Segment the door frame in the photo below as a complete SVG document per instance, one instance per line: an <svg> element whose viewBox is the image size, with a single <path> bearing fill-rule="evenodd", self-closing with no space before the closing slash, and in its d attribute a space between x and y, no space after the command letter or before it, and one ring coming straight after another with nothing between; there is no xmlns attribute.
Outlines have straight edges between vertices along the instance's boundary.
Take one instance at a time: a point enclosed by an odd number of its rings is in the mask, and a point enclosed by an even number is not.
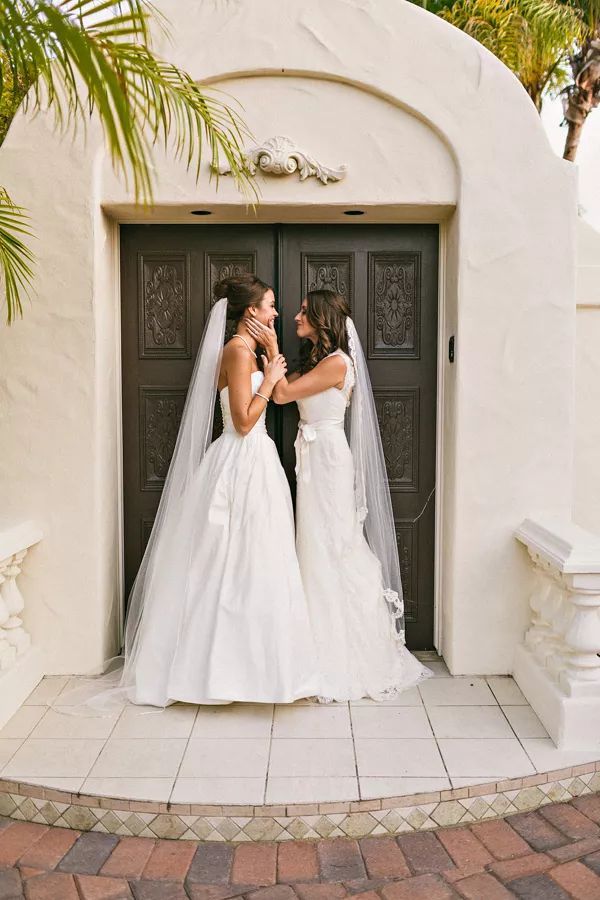
<svg viewBox="0 0 600 900"><path fill-rule="evenodd" d="M444 574L442 549L444 545L443 517L444 495L444 428L446 360L447 243L448 221L429 219L407 220L377 217L372 224L389 225L432 224L438 226L438 310L436 420L436 457L434 498L435 502L434 546L434 609L433 642L438 654L442 656L444 605ZM115 370L117 464L117 525L119 562L117 575L118 603L118 618L117 625L119 646L123 644L125 611L124 529L123 422L123 395L121 329L121 312L122 308L120 254L120 225L142 224L150 226L157 225L182 224L179 222L166 222L162 219L136 221L129 218L112 218L107 217L106 226L109 231L113 261L114 296L116 305L115 344L116 361ZM284 224L314 225L339 224L339 216L328 222L326 208L320 208L324 215L311 223L293 218L294 207L290 207L290 217ZM213 225L249 225L241 209L239 217L189 227L209 227ZM270 221L268 215L255 224L279 224L282 220L280 213ZM359 222L363 226L371 222Z"/></svg>

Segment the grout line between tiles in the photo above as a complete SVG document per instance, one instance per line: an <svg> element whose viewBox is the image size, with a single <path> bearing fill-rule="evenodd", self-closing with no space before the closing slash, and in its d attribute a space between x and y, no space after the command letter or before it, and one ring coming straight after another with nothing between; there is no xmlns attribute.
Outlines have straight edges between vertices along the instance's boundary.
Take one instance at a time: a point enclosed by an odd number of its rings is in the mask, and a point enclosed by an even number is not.
<svg viewBox="0 0 600 900"><path fill-rule="evenodd" d="M447 767L446 762L438 742L438 739L435 733L432 723L430 719L429 712L425 703L423 701L423 706L425 710L425 714L435 742L436 748L441 759L448 782L452 785L451 778Z"/></svg>
<svg viewBox="0 0 600 900"><path fill-rule="evenodd" d="M358 763L355 739L353 718L352 715L352 708L349 702L348 704L348 711L352 744L355 767L357 791L359 801L362 800L361 786Z"/></svg>
<svg viewBox="0 0 600 900"><path fill-rule="evenodd" d="M19 739L17 738L20 742L14 751L6 761L0 770L0 777L1 777L6 768L10 763L16 754L22 747L28 738Z"/></svg>
<svg viewBox="0 0 600 900"><path fill-rule="evenodd" d="M183 761L187 752L192 735L194 730L195 724L199 714L200 706L197 705L191 726L182 755L181 756L168 798L167 805L169 806L172 801L172 797L179 775Z"/></svg>
<svg viewBox="0 0 600 900"><path fill-rule="evenodd" d="M277 706L277 704L273 704L272 707L271 726L269 734L269 740L267 762L264 778L263 800L263 804L267 804L267 794L270 775L270 770L271 754L273 739L275 715Z"/></svg>
<svg viewBox="0 0 600 900"><path fill-rule="evenodd" d="M82 784L82 788L77 792L80 793L86 780L90 777L90 774L92 770L106 746L116 727L124 711L124 707L116 718L112 728L108 736L104 740L104 742L97 755L90 766L89 770L84 777Z"/></svg>

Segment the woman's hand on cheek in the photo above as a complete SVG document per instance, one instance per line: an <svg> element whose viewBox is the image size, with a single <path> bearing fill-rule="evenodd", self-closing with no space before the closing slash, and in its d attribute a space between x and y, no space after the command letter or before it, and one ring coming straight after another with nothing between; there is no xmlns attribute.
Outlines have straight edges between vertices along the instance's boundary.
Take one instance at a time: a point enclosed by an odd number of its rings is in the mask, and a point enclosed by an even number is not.
<svg viewBox="0 0 600 900"><path fill-rule="evenodd" d="M269 359L273 359L279 352L276 332L273 326L266 326L252 318L248 318L245 322L246 327L251 336L266 350Z"/></svg>

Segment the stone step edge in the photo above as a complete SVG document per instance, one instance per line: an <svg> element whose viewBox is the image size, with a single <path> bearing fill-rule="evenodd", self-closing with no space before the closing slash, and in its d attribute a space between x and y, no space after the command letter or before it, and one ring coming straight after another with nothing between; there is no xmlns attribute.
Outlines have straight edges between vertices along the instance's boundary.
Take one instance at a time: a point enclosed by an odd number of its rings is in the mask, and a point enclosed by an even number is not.
<svg viewBox="0 0 600 900"><path fill-rule="evenodd" d="M600 765L598 761L523 777L425 793L358 801L265 805L184 804L133 800L77 793L6 779L0 779L0 815L19 820L116 834L202 840L279 840L336 836L362 837L371 834L392 834L483 820L535 809L546 804L600 791Z"/></svg>

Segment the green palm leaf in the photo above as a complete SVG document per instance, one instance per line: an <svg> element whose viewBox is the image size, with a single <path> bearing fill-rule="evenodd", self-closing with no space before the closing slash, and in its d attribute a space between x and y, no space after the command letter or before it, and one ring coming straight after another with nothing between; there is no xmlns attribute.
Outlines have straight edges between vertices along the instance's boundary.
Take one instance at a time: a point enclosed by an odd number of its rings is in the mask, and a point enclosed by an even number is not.
<svg viewBox="0 0 600 900"><path fill-rule="evenodd" d="M158 142L168 147L199 175L202 158L208 153L212 173L217 172L221 156L225 158L240 189L252 200L257 196L243 156L243 141L249 135L238 111L229 106L218 93L201 88L189 74L153 53L150 31L151 21L165 29L165 22L146 0L24 0L0 0L0 146L4 140L15 114L22 105L33 111L52 109L57 127L63 131L84 125L93 113L99 120L114 167L133 187L136 200L147 203L152 201L153 183L151 164L152 147ZM21 250L21 281L13 281L9 294L9 274L4 270L9 322L20 312L19 286L31 279L31 254L25 256ZM0 272L6 257L1 255ZM5 221L8 232L11 219Z"/></svg>
<svg viewBox="0 0 600 900"><path fill-rule="evenodd" d="M0 267L8 311L8 322L12 321L16 314L22 315L21 292L27 290L33 276L32 264L34 259L33 254L21 238L30 238L32 234L25 210L15 205L5 190L0 187Z"/></svg>
<svg viewBox="0 0 600 900"><path fill-rule="evenodd" d="M506 64L517 76L540 111L544 92L548 90L558 91L567 81L566 63L569 49L583 34L585 27L581 13L571 5L557 0L458 0L438 14L476 39Z"/></svg>

